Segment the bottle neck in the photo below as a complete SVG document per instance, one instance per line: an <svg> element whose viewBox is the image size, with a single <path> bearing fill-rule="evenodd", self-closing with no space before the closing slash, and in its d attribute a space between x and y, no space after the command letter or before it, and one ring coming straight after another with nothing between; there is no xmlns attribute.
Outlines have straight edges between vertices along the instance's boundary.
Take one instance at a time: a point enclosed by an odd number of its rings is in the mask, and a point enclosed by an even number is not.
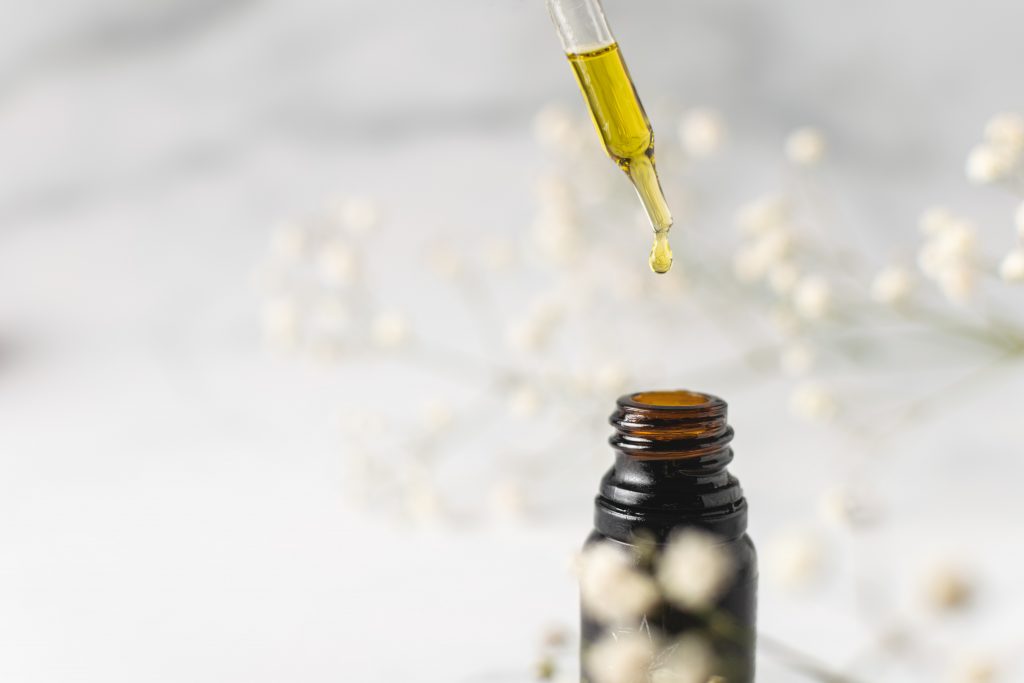
<svg viewBox="0 0 1024 683"><path fill-rule="evenodd" d="M739 538L746 531L746 503L738 481L725 470L734 455L730 445L734 430L727 424L727 404L717 397L686 391L642 392L621 397L609 421L616 429L609 442L616 451L615 463L603 478L596 502L595 525L598 531L609 538L629 543L641 532L663 542L676 529L688 526L700 527L726 539Z"/></svg>

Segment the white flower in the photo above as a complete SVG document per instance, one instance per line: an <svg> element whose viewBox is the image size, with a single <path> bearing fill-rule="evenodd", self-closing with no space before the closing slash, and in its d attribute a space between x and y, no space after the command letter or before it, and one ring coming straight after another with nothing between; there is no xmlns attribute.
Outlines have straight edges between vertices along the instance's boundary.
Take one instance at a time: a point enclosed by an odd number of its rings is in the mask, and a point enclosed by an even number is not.
<svg viewBox="0 0 1024 683"><path fill-rule="evenodd" d="M542 403L539 392L528 386L521 386L512 391L508 399L508 408L510 413L515 417L524 418L532 417L538 413Z"/></svg>
<svg viewBox="0 0 1024 683"><path fill-rule="evenodd" d="M996 667L990 658L973 654L968 656L961 656L952 668L948 678L949 683L991 683L996 680Z"/></svg>
<svg viewBox="0 0 1024 683"><path fill-rule="evenodd" d="M790 402L790 408L794 415L801 418L816 421L826 421L834 417L838 411L838 406L835 397L827 390L818 384L809 382L798 386L791 395Z"/></svg>
<svg viewBox="0 0 1024 683"><path fill-rule="evenodd" d="M888 266L880 271L872 281L871 294L873 300L884 305L897 305L907 300L913 288L913 280L909 272L904 268L897 266Z"/></svg>
<svg viewBox="0 0 1024 683"><path fill-rule="evenodd" d="M490 240L485 247L483 257L484 264L489 272L500 272L507 271L513 263L515 259L515 251L509 241L502 239Z"/></svg>
<svg viewBox="0 0 1024 683"><path fill-rule="evenodd" d="M1018 151L1024 149L1024 117L1015 113L1000 113L990 119L985 128L985 138L987 142L1001 148L1012 151Z"/></svg>
<svg viewBox="0 0 1024 683"><path fill-rule="evenodd" d="M590 616L603 623L624 624L635 621L654 606L659 598L657 589L652 579L635 568L627 551L609 542L598 542L587 547L582 554L580 565L580 587L582 608Z"/></svg>
<svg viewBox="0 0 1024 683"><path fill-rule="evenodd" d="M930 569L925 576L924 585L926 603L932 608L939 611L951 611L965 607L973 597L974 589L972 581L960 567L946 564L938 564Z"/></svg>
<svg viewBox="0 0 1024 683"><path fill-rule="evenodd" d="M817 164L823 159L826 148L825 139L821 132L814 128L804 127L794 131L786 138L785 151L787 157L792 163L802 166L813 166Z"/></svg>
<svg viewBox="0 0 1024 683"><path fill-rule="evenodd" d="M586 669L593 683L647 683L649 674L655 655L655 646L646 635L639 633L627 633L604 636L584 652L584 661Z"/></svg>
<svg viewBox="0 0 1024 683"><path fill-rule="evenodd" d="M805 319L819 319L828 314L832 304L832 292L830 284L821 276L811 275L802 278L795 287L793 293L793 305L796 312Z"/></svg>
<svg viewBox="0 0 1024 683"><path fill-rule="evenodd" d="M792 248L793 239L791 233L785 229L779 229L763 235L754 243L754 247L760 255L761 259L767 264L774 266L781 262L784 258L788 256Z"/></svg>
<svg viewBox="0 0 1024 683"><path fill-rule="evenodd" d="M349 283L352 279L356 270L357 260L355 252L345 243L338 240L330 240L321 246L316 252L316 267L321 280L328 286L339 286Z"/></svg>
<svg viewBox="0 0 1024 683"><path fill-rule="evenodd" d="M383 348L395 348L404 344L410 336L410 329L407 319L399 313L391 311L387 311L375 315L371 323L371 338L376 345Z"/></svg>
<svg viewBox="0 0 1024 683"><path fill-rule="evenodd" d="M762 279L774 267L783 263L791 250L792 242L792 237L787 230L779 229L759 235L753 242L741 247L734 256L733 264L736 277L742 282L752 282Z"/></svg>
<svg viewBox="0 0 1024 683"><path fill-rule="evenodd" d="M790 262L786 261L781 261L774 264L770 269L768 275L768 280L771 287L774 292L779 295L786 295L790 294L800 278L800 273L796 266Z"/></svg>
<svg viewBox="0 0 1024 683"><path fill-rule="evenodd" d="M684 150L691 156L695 158L705 158L711 156L721 148L725 135L725 130L721 119L717 112L704 108L698 108L690 111L685 114L680 122L679 133Z"/></svg>
<svg viewBox="0 0 1024 683"><path fill-rule="evenodd" d="M591 383L594 389L604 395L624 391L628 380L628 375L625 369L621 364L614 362L607 362L597 367L593 374Z"/></svg>
<svg viewBox="0 0 1024 683"><path fill-rule="evenodd" d="M559 173L544 173L537 178L534 185L534 189L540 206L542 210L551 209L571 208L574 206L574 197L570 182Z"/></svg>
<svg viewBox="0 0 1024 683"><path fill-rule="evenodd" d="M525 510L525 498L522 485L516 479L505 479L495 484L491 489L488 496L488 503L491 510L498 518L511 520L523 518Z"/></svg>
<svg viewBox="0 0 1024 683"><path fill-rule="evenodd" d="M555 649L563 647L569 639L569 632L566 626L560 623L550 623L544 627L541 637L541 643L543 647Z"/></svg>
<svg viewBox="0 0 1024 683"><path fill-rule="evenodd" d="M967 178L973 183L982 185L996 182L1003 179L1012 171L1015 161L1012 155L1005 150L990 144L980 144L971 149L967 159L966 168Z"/></svg>
<svg viewBox="0 0 1024 683"><path fill-rule="evenodd" d="M971 268L963 266L957 266L945 269L940 273L938 279L939 285L943 293L950 302L958 305L962 305L968 302L973 294L976 284L976 278L975 273Z"/></svg>
<svg viewBox="0 0 1024 683"><path fill-rule="evenodd" d="M344 338L351 329L352 320L349 310L337 299L326 297L316 303L309 315L309 335L320 340L328 340L336 342Z"/></svg>
<svg viewBox="0 0 1024 683"><path fill-rule="evenodd" d="M819 499L819 512L822 519L831 525L848 528L862 528L870 525L879 518L877 506L869 504L861 493L857 493L846 487L837 487L826 490Z"/></svg>
<svg viewBox="0 0 1024 683"><path fill-rule="evenodd" d="M514 349L525 352L535 352L544 348L549 342L564 314L564 309L559 303L546 299L542 299L533 304L525 317L510 324L506 334L508 342Z"/></svg>
<svg viewBox="0 0 1024 683"><path fill-rule="evenodd" d="M432 432L440 432L450 428L454 420L454 413L449 403L440 399L431 399L426 402L421 411L421 422L426 429Z"/></svg>
<svg viewBox="0 0 1024 683"><path fill-rule="evenodd" d="M536 139L543 145L554 148L572 144L572 139L575 134L573 118L565 108L557 104L551 104L544 107L535 115L533 123L533 131Z"/></svg>
<svg viewBox="0 0 1024 683"><path fill-rule="evenodd" d="M1014 220L1019 239L1024 239L1024 201L1016 208Z"/></svg>
<svg viewBox="0 0 1024 683"><path fill-rule="evenodd" d="M658 565L657 577L667 599L678 606L688 609L705 609L711 607L727 588L733 577L735 569L733 561L720 539L709 533L695 528L688 528L672 537Z"/></svg>
<svg viewBox="0 0 1024 683"><path fill-rule="evenodd" d="M970 260L974 254L976 246L976 231L973 225L965 221L957 220L949 225L931 240L937 247L941 259L945 262L957 261L962 262Z"/></svg>
<svg viewBox="0 0 1024 683"><path fill-rule="evenodd" d="M459 277L462 273L464 268L464 264L461 256L458 251L448 244L441 244L435 246L428 254L430 268L440 277L447 280L453 280Z"/></svg>
<svg viewBox="0 0 1024 683"><path fill-rule="evenodd" d="M934 240L930 240L923 245L918 253L917 260L917 264L919 268L924 274L930 278L936 279L942 271L945 266L941 255Z"/></svg>
<svg viewBox="0 0 1024 683"><path fill-rule="evenodd" d="M552 680L557 671L557 666L554 658L549 654L541 654L540 659L535 663L534 674L538 680Z"/></svg>
<svg viewBox="0 0 1024 683"><path fill-rule="evenodd" d="M823 567L823 550L820 542L814 535L803 532L789 532L769 543L769 568L772 575L782 585L789 588L801 588L818 579Z"/></svg>
<svg viewBox="0 0 1024 683"><path fill-rule="evenodd" d="M974 265L976 246L975 228L968 222L958 219L952 219L945 222L942 227L928 236L918 255L918 265L923 273L937 282L946 297L954 303L965 303L973 292L975 281Z"/></svg>
<svg viewBox="0 0 1024 683"><path fill-rule="evenodd" d="M342 202L339 213L343 225L355 234L365 234L379 225L381 218L381 212L376 202L367 198L351 198Z"/></svg>
<svg viewBox="0 0 1024 683"><path fill-rule="evenodd" d="M975 243L974 229L968 224L959 221L952 224L941 232L931 237L926 241L918 255L918 264L923 273L933 278L939 277L943 271L948 269L968 266L973 262L975 251Z"/></svg>
<svg viewBox="0 0 1024 683"><path fill-rule="evenodd" d="M785 347L780 356L780 365L782 370L786 373L792 376L798 376L807 374L813 367L815 363L816 357L814 349L807 344L802 342L793 342Z"/></svg>
<svg viewBox="0 0 1024 683"><path fill-rule="evenodd" d="M919 227L922 233L926 235L934 235L943 231L956 221L950 211L946 208L941 206L934 206L924 211L921 216L919 222Z"/></svg>
<svg viewBox="0 0 1024 683"><path fill-rule="evenodd" d="M287 297L275 297L265 303L263 309L263 329L267 340L276 345L287 346L293 345L298 339L300 327L300 318L298 308L293 300Z"/></svg>
<svg viewBox="0 0 1024 683"><path fill-rule="evenodd" d="M307 240L306 235L301 226L293 223L287 223L274 231L271 240L271 251L275 256L288 263L296 263L302 258L306 245Z"/></svg>
<svg viewBox="0 0 1024 683"><path fill-rule="evenodd" d="M404 499L406 511L415 523L431 524L437 521L443 514L441 499L434 487L424 480L417 480L408 487Z"/></svg>
<svg viewBox="0 0 1024 683"><path fill-rule="evenodd" d="M1024 282L1024 248L1018 247L1011 251L1002 259L999 269L1000 276L1005 282L1015 283Z"/></svg>
<svg viewBox="0 0 1024 683"><path fill-rule="evenodd" d="M713 650L705 638L695 633L686 633L670 645L668 654L655 670L651 671L650 683L709 683L717 663Z"/></svg>
<svg viewBox="0 0 1024 683"><path fill-rule="evenodd" d="M787 199L774 195L765 195L740 207L736 216L736 224L744 232L750 234L760 234L788 227L791 216L791 207Z"/></svg>
<svg viewBox="0 0 1024 683"><path fill-rule="evenodd" d="M763 260L757 250L749 246L745 246L740 248L733 256L733 271L734 275L739 282L747 284L755 282L763 277L767 268L767 264Z"/></svg>
<svg viewBox="0 0 1024 683"><path fill-rule="evenodd" d="M552 206L544 208L534 221L532 228L532 235L534 243L542 256L557 264L563 264L571 262L577 255L580 239L580 228L578 219L574 210L568 206Z"/></svg>

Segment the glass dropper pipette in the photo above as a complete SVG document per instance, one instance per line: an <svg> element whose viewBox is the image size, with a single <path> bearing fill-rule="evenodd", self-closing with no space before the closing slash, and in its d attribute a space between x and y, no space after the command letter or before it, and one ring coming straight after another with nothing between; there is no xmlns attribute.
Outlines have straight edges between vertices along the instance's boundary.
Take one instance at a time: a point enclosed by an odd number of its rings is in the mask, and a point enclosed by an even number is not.
<svg viewBox="0 0 1024 683"><path fill-rule="evenodd" d="M672 254L667 237L672 224L672 217L664 197L654 165L654 135L617 44L609 28L599 0L547 0L547 5L606 152L629 177L637 191L655 232L655 239L649 262L654 272L665 273L672 267Z"/></svg>

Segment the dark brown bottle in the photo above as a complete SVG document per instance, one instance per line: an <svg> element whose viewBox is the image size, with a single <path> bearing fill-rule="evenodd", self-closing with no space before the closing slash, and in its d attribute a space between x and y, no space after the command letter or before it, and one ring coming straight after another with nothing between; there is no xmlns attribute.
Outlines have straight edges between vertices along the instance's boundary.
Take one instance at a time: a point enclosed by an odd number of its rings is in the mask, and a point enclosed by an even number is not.
<svg viewBox="0 0 1024 683"><path fill-rule="evenodd" d="M616 431L609 440L615 451L615 465L603 476L595 505L595 529L585 543L610 542L628 551L636 569L654 575L665 547L675 535L693 528L712 534L731 559L732 572L729 580L709 608L697 611L684 609L663 598L644 616L642 626L662 635L667 643L687 633L699 633L711 646L715 654L714 674L729 683L749 683L754 680L754 645L757 577L756 552L747 532L747 504L737 479L725 470L734 455L730 446L733 431L726 421L727 404L715 396L687 391L655 391L630 394L619 398L610 420ZM587 671L587 649L614 628L582 613L581 668L583 682L602 678Z"/></svg>

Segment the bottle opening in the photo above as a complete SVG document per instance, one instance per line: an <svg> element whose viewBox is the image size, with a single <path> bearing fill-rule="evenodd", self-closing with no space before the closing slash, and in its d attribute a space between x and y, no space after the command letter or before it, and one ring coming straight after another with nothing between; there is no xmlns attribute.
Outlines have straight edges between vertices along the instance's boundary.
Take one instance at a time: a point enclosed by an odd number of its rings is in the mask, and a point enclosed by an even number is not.
<svg viewBox="0 0 1024 683"><path fill-rule="evenodd" d="M715 397L700 393L684 390L670 390L668 391L649 391L632 394L629 398L636 404L658 407L681 407L698 406L710 404L716 401Z"/></svg>
<svg viewBox="0 0 1024 683"><path fill-rule="evenodd" d="M642 391L624 395L617 400L617 409L609 418L616 431L610 440L613 446L634 457L659 458L705 457L711 455L727 462L730 457L727 447L733 433L727 422L727 403L714 395L681 389L677 390Z"/></svg>

